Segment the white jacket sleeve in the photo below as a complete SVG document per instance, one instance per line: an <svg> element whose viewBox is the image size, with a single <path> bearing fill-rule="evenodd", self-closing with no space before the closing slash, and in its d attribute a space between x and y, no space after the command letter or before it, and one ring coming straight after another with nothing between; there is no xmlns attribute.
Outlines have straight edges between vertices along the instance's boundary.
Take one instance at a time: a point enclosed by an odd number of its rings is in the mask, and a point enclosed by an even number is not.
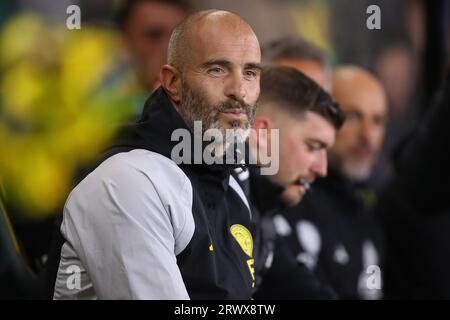
<svg viewBox="0 0 450 320"><path fill-rule="evenodd" d="M97 298L104 299L189 299L175 256L186 247L192 237L194 230L192 214L192 189L189 181L179 168L167 163L167 158L141 150L136 150L130 153L116 155L98 168L77 186L71 194L65 206L63 223L61 229L63 235L72 248L92 284ZM64 258L62 251L61 264Z"/></svg>

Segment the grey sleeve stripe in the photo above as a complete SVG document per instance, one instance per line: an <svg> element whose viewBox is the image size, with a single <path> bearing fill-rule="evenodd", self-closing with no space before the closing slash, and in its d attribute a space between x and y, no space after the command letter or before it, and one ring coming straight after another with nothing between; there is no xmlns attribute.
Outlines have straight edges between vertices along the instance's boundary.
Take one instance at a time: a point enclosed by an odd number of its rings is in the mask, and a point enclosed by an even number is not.
<svg viewBox="0 0 450 320"><path fill-rule="evenodd" d="M230 175L229 184L232 189L237 193L249 211L250 218L252 218L252 215L251 210L249 205L248 200L243 191L241 187L234 177Z"/></svg>
<svg viewBox="0 0 450 320"><path fill-rule="evenodd" d="M178 216L184 216L184 224L178 223L180 224L179 231L175 233L175 255L180 254L187 246L191 240L193 236L195 229L195 225L192 213L193 196L191 183L187 177L185 177L184 184L180 194L179 199L181 205L177 206L171 206L170 208L172 217L176 213L172 211L178 208L185 211L181 214L178 213Z"/></svg>

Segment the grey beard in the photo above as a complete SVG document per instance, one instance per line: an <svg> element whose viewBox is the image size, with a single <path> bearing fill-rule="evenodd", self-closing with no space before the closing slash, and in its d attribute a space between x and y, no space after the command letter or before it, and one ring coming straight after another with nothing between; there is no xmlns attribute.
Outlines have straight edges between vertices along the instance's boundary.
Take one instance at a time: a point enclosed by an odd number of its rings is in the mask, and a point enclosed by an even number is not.
<svg viewBox="0 0 450 320"><path fill-rule="evenodd" d="M202 121L202 134L209 129L218 129L222 131L225 138L225 130L219 127L219 117L220 113L232 108L241 108L247 113L247 124L245 128L241 128L241 120L236 119L229 122L229 125L234 129L249 130L253 124L255 116L255 108L248 105L244 105L237 103L233 104L230 102L221 103L216 105L212 108L207 103L204 98L199 95L194 93L183 80L182 87L182 96L183 98L179 105L179 113L189 128L193 130L195 121Z"/></svg>
<svg viewBox="0 0 450 320"><path fill-rule="evenodd" d="M198 138L202 139L205 132L210 129L221 131L215 140L209 144L207 149L211 150L214 149L214 155L219 157L225 154L230 147L236 148L238 144L243 144L246 140L250 133L250 129L253 123L255 116L255 109L250 106L237 103L227 102L218 104L213 107L209 106L201 95L194 93L184 82L182 85L182 100L179 105L179 112L186 124L194 134L194 138ZM242 122L237 119L229 122L231 129L220 128L219 116L221 112L233 108L241 108L247 113L247 125L242 129ZM201 131L202 137L196 137L200 132L194 131L194 122L201 121L202 127Z"/></svg>

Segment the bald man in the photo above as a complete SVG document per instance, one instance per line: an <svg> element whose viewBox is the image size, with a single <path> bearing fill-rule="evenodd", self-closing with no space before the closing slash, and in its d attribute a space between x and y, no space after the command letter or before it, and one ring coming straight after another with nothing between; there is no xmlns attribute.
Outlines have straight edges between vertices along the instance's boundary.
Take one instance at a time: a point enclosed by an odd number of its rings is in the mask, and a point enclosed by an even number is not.
<svg viewBox="0 0 450 320"><path fill-rule="evenodd" d="M387 106L385 92L380 82L372 75L366 71L356 66L344 66L335 70L333 74L333 89L332 93L334 97L342 106L342 108L346 115L346 123L338 133L335 144L330 153L330 160L336 168L340 169L344 175L354 181L366 181L370 175L375 161L381 147L385 132L387 112Z"/></svg>
<svg viewBox="0 0 450 320"><path fill-rule="evenodd" d="M56 299L250 299L254 280L253 240L249 230L251 214L248 203L240 186L229 174L234 165L207 162L201 155L210 150L200 141L200 148L190 143L212 130L221 135L213 142L224 147L212 155L219 158L230 145L222 136L227 128L235 135L232 140L245 138L237 133L248 130L252 125L259 92L260 62L260 49L258 41L250 26L238 16L226 11L211 10L197 13L184 20L173 32L169 42L167 63L160 70L161 87L149 98L139 121L119 134L118 141L101 163L74 188L66 202L61 226L62 244L54 293ZM187 142L187 148L179 150Z"/></svg>
<svg viewBox="0 0 450 320"><path fill-rule="evenodd" d="M336 69L333 75L332 94L346 116L346 120L337 134L335 143L329 152L329 163L328 176L315 182L311 191L297 207L288 210L276 220L280 228L287 238L291 248L298 260L306 264L343 299L377 299L382 297L381 273L383 262L383 247L381 230L373 211L377 199L376 194L367 181L382 143L385 129L387 108L384 90L380 83L372 74L361 68L354 66L343 66Z"/></svg>

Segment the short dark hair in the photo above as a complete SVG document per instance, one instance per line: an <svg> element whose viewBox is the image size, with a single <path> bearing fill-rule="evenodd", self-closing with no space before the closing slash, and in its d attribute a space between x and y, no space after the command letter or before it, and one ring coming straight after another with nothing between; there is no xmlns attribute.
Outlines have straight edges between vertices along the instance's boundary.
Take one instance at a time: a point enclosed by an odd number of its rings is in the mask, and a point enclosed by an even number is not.
<svg viewBox="0 0 450 320"><path fill-rule="evenodd" d="M261 75L260 83L261 91L259 99L259 104L263 104L269 102L278 103L277 107L281 108L294 114L303 115L306 111L310 111L319 114L332 124L337 131L342 126L344 119L343 114L339 106L326 91L325 91L317 84L303 73L293 68L281 66L268 66L263 68Z"/></svg>
<svg viewBox="0 0 450 320"><path fill-rule="evenodd" d="M180 9L186 13L189 9L188 3L184 0L122 0L122 3L120 4L115 16L117 24L120 30L124 31L126 27L129 17L133 10L136 6L142 3L159 3L172 5Z"/></svg>
<svg viewBox="0 0 450 320"><path fill-rule="evenodd" d="M328 66L329 64L326 54L320 49L316 46L310 42L302 38L298 37L284 37L277 39L270 42L262 48L263 57L268 61L273 62L277 60L282 58L291 59L300 59L311 60L317 62L321 65Z"/></svg>

